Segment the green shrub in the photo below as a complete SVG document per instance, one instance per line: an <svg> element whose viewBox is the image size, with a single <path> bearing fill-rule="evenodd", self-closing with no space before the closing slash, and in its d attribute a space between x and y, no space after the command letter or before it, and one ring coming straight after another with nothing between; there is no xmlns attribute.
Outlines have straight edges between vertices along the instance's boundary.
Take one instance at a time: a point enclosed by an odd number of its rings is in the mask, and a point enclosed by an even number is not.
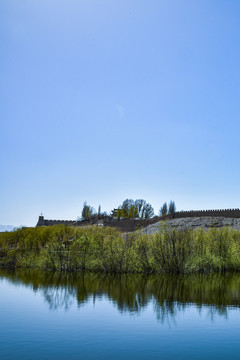
<svg viewBox="0 0 240 360"><path fill-rule="evenodd" d="M176 273L240 271L240 232L229 227L218 229L212 228L207 231L200 230L188 231L169 230L164 226L154 235L146 235L139 233L124 236L115 229L95 226L74 228L61 225L44 228L26 228L6 233L0 233L0 266L11 267L33 267L63 271L87 270L111 273L131 272L146 273Z"/></svg>

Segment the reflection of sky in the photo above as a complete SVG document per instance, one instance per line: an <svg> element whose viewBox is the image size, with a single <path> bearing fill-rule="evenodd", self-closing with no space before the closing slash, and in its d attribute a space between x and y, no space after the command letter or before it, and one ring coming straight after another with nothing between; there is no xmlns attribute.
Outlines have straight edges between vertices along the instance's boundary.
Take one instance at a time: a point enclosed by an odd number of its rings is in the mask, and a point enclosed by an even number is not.
<svg viewBox="0 0 240 360"><path fill-rule="evenodd" d="M214 357L220 359L226 358L237 359L240 349L239 341L240 329L240 313L238 308L227 307L227 315L222 316L216 311L212 317L212 308L207 306L199 307L188 303L184 309L179 304L173 303L174 315L166 314L164 321L159 321L156 315L156 305L153 298L139 313L120 312L115 304L105 295L94 299L91 295L86 302L79 307L74 294L70 295L68 309L61 305L52 311L41 289L34 293L30 287L17 286L4 280L0 282L0 315L1 319L0 334L0 358L5 359L13 359L17 358L32 359L53 358L64 359L68 357L72 359L121 359L125 358L138 359L158 358L169 359L179 358L184 359L198 359Z"/></svg>

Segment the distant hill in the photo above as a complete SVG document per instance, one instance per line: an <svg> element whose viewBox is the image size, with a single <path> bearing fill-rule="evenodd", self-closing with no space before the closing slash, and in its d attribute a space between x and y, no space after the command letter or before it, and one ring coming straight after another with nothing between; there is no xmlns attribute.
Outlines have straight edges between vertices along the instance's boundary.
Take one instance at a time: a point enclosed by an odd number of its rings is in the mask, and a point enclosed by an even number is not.
<svg viewBox="0 0 240 360"><path fill-rule="evenodd" d="M11 231L15 229L16 227L17 229L17 227L10 225L0 225L0 232Z"/></svg>

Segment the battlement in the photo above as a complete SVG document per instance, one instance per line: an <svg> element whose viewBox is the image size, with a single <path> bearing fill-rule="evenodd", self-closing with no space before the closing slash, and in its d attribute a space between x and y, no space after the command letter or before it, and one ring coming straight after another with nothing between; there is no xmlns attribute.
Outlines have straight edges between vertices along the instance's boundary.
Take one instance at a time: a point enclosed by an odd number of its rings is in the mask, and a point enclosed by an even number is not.
<svg viewBox="0 0 240 360"><path fill-rule="evenodd" d="M63 225L74 226L76 223L76 221L72 220L48 220L44 219L44 216L40 215L39 218L38 222L36 226L46 226Z"/></svg>
<svg viewBox="0 0 240 360"><path fill-rule="evenodd" d="M240 209L228 209L206 210L197 210L183 211L177 212L172 215L168 215L161 217L156 216L150 219L122 219L118 220L107 217L104 219L85 220L80 221L70 220L47 220L41 215L36 226L52 226L57 225L78 226L82 226L97 225L115 227L124 232L130 232L147 226L155 223L161 220L175 219L179 218L206 217L219 217L236 218L240 218Z"/></svg>
<svg viewBox="0 0 240 360"><path fill-rule="evenodd" d="M186 211L176 212L173 217L172 215L171 217L177 218L192 217L199 217L208 216L219 217L217 216L223 217L236 218L240 218L240 209L238 208L236 209L227 209L207 210L196 210Z"/></svg>

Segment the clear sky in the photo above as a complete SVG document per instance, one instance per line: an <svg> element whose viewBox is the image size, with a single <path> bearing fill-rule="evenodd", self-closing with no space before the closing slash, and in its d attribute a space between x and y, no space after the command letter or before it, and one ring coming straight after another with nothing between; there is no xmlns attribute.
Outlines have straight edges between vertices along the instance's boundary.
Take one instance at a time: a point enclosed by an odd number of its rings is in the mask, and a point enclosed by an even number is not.
<svg viewBox="0 0 240 360"><path fill-rule="evenodd" d="M41 212L48 219L75 219L80 215L84 200L97 209L100 203L103 210L109 211L119 205L125 198L142 198L153 204L156 215L163 202L174 199L178 210L229 208L240 207L239 181L240 177L239 157L240 153L240 0L234 0L20 0L0 0L0 161L1 166L0 187L0 224L25 225L35 225Z"/></svg>

